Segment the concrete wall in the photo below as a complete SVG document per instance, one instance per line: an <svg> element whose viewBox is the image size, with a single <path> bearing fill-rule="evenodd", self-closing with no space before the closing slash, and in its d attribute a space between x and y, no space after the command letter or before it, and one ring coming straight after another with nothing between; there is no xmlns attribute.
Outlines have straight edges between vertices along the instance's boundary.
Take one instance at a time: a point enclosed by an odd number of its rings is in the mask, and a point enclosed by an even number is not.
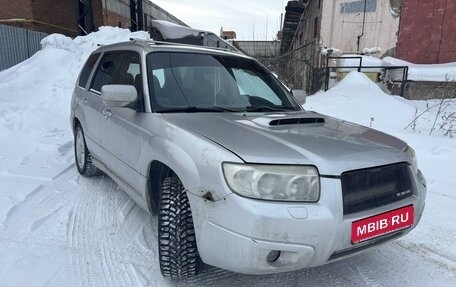
<svg viewBox="0 0 456 287"><path fill-rule="evenodd" d="M421 82L407 81L405 87L404 98L412 100L419 100L452 98L456 98L456 82ZM399 83L394 83L389 85L389 90L394 94L399 95L400 93L401 87Z"/></svg>
<svg viewBox="0 0 456 287"><path fill-rule="evenodd" d="M357 37L362 34L364 8L365 0L322 0L321 33L320 31L322 45L328 47L334 47L340 49L344 52L360 52L365 48L381 47L382 51L381 54L395 47L397 40L397 32L399 28L399 15L395 14L394 9L391 9L391 1L385 0L367 0L364 33L360 40L359 50L357 43Z"/></svg>

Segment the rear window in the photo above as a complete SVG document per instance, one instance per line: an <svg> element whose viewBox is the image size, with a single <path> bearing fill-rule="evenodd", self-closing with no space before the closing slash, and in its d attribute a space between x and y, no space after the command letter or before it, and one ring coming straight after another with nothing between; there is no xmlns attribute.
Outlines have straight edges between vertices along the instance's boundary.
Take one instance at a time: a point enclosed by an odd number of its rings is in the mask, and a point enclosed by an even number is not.
<svg viewBox="0 0 456 287"><path fill-rule="evenodd" d="M92 54L88 59L81 72L78 85L83 88L85 88L87 84L88 80L92 70L94 67L100 55L100 53L95 53L97 54Z"/></svg>

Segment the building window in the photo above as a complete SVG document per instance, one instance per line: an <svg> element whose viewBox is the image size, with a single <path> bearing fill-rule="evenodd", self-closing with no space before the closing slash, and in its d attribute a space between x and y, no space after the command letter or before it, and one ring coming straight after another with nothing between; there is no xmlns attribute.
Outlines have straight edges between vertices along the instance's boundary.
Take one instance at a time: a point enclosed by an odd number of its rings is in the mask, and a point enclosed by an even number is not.
<svg viewBox="0 0 456 287"><path fill-rule="evenodd" d="M317 38L318 36L318 27L319 19L317 16L314 21L314 38Z"/></svg>

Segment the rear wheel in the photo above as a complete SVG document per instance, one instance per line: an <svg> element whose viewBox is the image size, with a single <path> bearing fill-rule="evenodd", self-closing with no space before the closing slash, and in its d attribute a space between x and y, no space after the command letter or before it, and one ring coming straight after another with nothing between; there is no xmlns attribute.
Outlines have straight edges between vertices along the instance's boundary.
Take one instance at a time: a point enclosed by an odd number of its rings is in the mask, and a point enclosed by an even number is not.
<svg viewBox="0 0 456 287"><path fill-rule="evenodd" d="M195 234L190 205L186 193L186 191L181 182L177 177L167 177L163 182L160 194L158 228L159 244L159 255L160 267L162 275L167 278L178 279L188 279L194 277L199 273L201 264L197 249Z"/></svg>
<svg viewBox="0 0 456 287"><path fill-rule="evenodd" d="M102 174L100 170L92 164L92 158L90 153L86 145L84 134L82 128L78 125L76 128L74 141L75 159L76 166L80 174L87 177L99 175Z"/></svg>

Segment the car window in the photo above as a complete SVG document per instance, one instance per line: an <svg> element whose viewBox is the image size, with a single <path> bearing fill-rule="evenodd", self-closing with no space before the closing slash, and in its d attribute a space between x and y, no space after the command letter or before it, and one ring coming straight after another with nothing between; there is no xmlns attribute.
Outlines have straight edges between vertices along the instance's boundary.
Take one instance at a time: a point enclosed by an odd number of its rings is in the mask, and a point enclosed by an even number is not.
<svg viewBox="0 0 456 287"><path fill-rule="evenodd" d="M194 107L216 107L242 111L266 110L276 110L283 109L292 110L299 109L293 103L274 77L253 60L234 56L227 56L203 54L172 52L155 52L148 55L147 60L150 86L151 102L158 107L157 111L173 110L177 108Z"/></svg>
<svg viewBox="0 0 456 287"><path fill-rule="evenodd" d="M272 89L257 75L248 70L234 68L233 72L239 87L240 93L243 95L262 95L262 97L275 105L281 105L281 100L276 95Z"/></svg>
<svg viewBox="0 0 456 287"><path fill-rule="evenodd" d="M96 91L100 92L103 85L113 84L132 85L137 89L138 94L142 94L142 79L140 65L140 57L138 53L126 51L127 52L109 52L104 54L98 66L91 88Z"/></svg>
<svg viewBox="0 0 456 287"><path fill-rule="evenodd" d="M78 85L83 88L87 87L86 86L91 73L100 55L100 53L95 53L90 56L86 62L81 72Z"/></svg>
<svg viewBox="0 0 456 287"><path fill-rule="evenodd" d="M95 91L100 92L103 85L114 84L115 82L117 68L119 67L121 57L121 53L112 53L109 52L104 54L99 63L91 86L91 89Z"/></svg>

